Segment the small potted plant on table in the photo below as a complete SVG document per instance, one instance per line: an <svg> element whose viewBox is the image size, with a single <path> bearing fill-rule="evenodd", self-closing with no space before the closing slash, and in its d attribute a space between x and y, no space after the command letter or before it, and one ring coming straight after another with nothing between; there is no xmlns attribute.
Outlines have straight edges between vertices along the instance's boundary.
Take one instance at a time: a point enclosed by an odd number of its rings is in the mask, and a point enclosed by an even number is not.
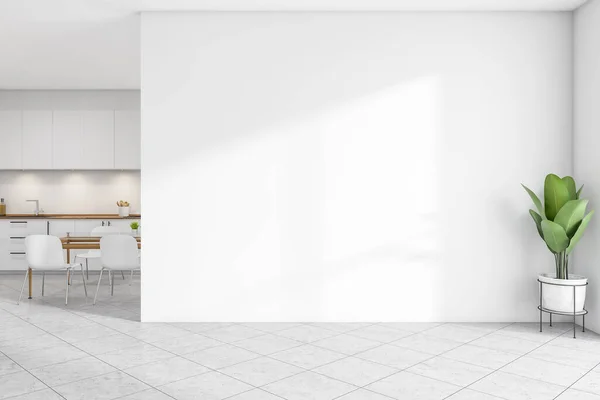
<svg viewBox="0 0 600 400"><path fill-rule="evenodd" d="M132 231L132 234L137 235L135 236L139 235L139 231L140 225L138 221L134 221L130 223L130 227Z"/></svg>
<svg viewBox="0 0 600 400"><path fill-rule="evenodd" d="M545 311L551 313L575 315L585 315L584 309L586 293L587 278L579 275L575 275L569 272L569 256L583 235L594 213L592 210L586 215L588 200L580 198L583 185L577 191L574 179L569 176L562 178L550 173L545 179L544 186L544 205L533 191L523 185L536 206L537 212L532 209L528 210L535 223L538 232L555 259L555 274L543 273L539 275L541 295L540 311Z"/></svg>

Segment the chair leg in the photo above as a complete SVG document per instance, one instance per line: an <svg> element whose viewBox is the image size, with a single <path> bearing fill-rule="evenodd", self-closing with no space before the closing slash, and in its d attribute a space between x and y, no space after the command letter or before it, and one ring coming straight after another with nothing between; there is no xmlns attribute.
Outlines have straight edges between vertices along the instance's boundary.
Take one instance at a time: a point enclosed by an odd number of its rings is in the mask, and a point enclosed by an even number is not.
<svg viewBox="0 0 600 400"><path fill-rule="evenodd" d="M45 272L43 272L42 277L42 290L41 295L44 296L45 280Z"/></svg>
<svg viewBox="0 0 600 400"><path fill-rule="evenodd" d="M68 303L68 296L69 292L70 278L71 274L70 273L70 269L67 269L67 275L66 290L65 305L69 304Z"/></svg>
<svg viewBox="0 0 600 400"><path fill-rule="evenodd" d="M100 272L100 275L98 280L97 289L94 298L93 304L95 305L99 289L102 276L104 269L103 267Z"/></svg>
<svg viewBox="0 0 600 400"><path fill-rule="evenodd" d="M88 262L88 258L85 259L86 261L85 260L86 264L86 279L90 280L89 279L89 271Z"/></svg>
<svg viewBox="0 0 600 400"><path fill-rule="evenodd" d="M73 278L71 273L69 273L70 281L69 285L70 284L72 284L72 280ZM75 256L74 260L73 258L73 263L76 263L77 261L77 256ZM74 272L74 268L73 270L70 272Z"/></svg>
<svg viewBox="0 0 600 400"><path fill-rule="evenodd" d="M83 283L84 289L86 300L88 296L86 284L86 280L83 269L83 265L81 264L80 263L80 267Z"/></svg>
<svg viewBox="0 0 600 400"><path fill-rule="evenodd" d="M25 278L23 282L19 298L17 304L19 305L21 300L24 289L25 286L28 280L29 272L29 268L28 268L25 275Z"/></svg>
<svg viewBox="0 0 600 400"><path fill-rule="evenodd" d="M124 273L125 272L121 271L122 279L125 280Z"/></svg>
<svg viewBox="0 0 600 400"><path fill-rule="evenodd" d="M115 274L114 271L111 275L111 291L110 293L112 297L114 293L114 278Z"/></svg>

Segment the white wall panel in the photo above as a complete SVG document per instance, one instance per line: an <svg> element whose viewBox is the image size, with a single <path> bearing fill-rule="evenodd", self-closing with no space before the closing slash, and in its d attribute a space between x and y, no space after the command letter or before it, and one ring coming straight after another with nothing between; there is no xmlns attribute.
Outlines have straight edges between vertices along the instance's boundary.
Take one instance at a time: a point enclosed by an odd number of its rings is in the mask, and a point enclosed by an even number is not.
<svg viewBox="0 0 600 400"><path fill-rule="evenodd" d="M144 223L144 273L142 277L142 318L146 321L390 320L401 321L516 321L537 319L537 273L553 270L554 260L541 241L527 212L530 202L520 182L539 190L545 173L571 174L572 21L570 13L151 13L142 15L142 187ZM174 226L169 209L190 210L185 223Z"/></svg>

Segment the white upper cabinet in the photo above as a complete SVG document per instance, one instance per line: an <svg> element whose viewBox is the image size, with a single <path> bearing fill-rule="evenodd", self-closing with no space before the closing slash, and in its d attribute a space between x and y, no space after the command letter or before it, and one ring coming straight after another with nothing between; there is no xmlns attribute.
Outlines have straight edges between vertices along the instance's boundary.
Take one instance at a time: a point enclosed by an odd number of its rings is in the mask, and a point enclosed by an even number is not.
<svg viewBox="0 0 600 400"><path fill-rule="evenodd" d="M115 169L115 112L111 110L109 111L82 111L83 128L82 143L82 150L83 158L81 168L86 169Z"/></svg>
<svg viewBox="0 0 600 400"><path fill-rule="evenodd" d="M22 169L52 169L52 134L53 116L52 111L23 111L22 118Z"/></svg>
<svg viewBox="0 0 600 400"><path fill-rule="evenodd" d="M140 169L141 165L140 159L141 147L141 135L140 112L131 110L116 110L115 115L115 169Z"/></svg>
<svg viewBox="0 0 600 400"><path fill-rule="evenodd" d="M43 170L53 169L60 170L109 170L117 169L140 170L140 112L135 110L21 110L0 110L0 170L16 170L20 169Z"/></svg>
<svg viewBox="0 0 600 400"><path fill-rule="evenodd" d="M0 169L22 169L22 111L10 111L0 111Z"/></svg>
<svg viewBox="0 0 600 400"><path fill-rule="evenodd" d="M53 111L53 144L52 148L53 156L53 169L81 169L83 165L82 138L82 117L80 111Z"/></svg>

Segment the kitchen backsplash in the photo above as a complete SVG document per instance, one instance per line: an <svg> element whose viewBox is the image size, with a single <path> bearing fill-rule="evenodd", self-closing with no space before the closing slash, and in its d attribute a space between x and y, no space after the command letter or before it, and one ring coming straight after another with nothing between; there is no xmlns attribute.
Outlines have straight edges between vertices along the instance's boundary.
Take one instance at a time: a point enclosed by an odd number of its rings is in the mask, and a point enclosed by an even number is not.
<svg viewBox="0 0 600 400"><path fill-rule="evenodd" d="M34 204L24 201L30 199L39 199L40 207L46 213L117 213L116 200L127 200L131 205L131 213L140 213L140 171L0 171L0 198L4 198L7 205L7 213L12 214L33 212Z"/></svg>

